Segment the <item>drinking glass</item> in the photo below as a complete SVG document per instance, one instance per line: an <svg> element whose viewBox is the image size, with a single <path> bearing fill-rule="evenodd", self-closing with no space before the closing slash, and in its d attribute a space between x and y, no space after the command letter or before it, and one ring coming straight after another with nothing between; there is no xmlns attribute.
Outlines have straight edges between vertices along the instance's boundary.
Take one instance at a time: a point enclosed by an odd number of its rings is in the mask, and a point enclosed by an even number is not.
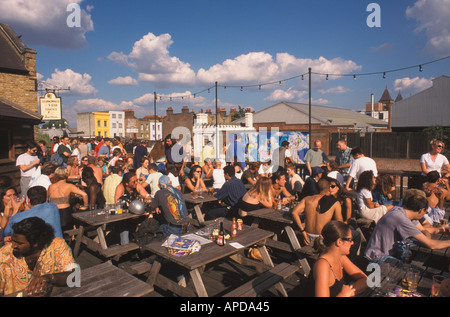
<svg viewBox="0 0 450 317"><path fill-rule="evenodd" d="M431 296L434 297L438 297L440 294L440 287L441 283L445 278L444 276L440 275L434 275L432 279Z"/></svg>
<svg viewBox="0 0 450 317"><path fill-rule="evenodd" d="M418 269L410 268L409 270L408 268L406 279L407 279L408 289L409 292L413 293L417 291L417 287L420 276L420 272Z"/></svg>

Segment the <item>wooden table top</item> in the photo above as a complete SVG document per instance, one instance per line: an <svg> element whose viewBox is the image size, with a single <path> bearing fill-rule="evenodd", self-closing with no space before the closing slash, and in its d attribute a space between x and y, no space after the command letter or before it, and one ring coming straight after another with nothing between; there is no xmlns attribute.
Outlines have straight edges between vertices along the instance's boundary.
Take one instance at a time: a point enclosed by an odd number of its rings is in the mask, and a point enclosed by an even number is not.
<svg viewBox="0 0 450 317"><path fill-rule="evenodd" d="M82 222L92 226L97 226L109 223L111 223L128 219L133 219L143 216L138 214L128 213L117 214L113 215L99 214L102 210L96 210L96 214L97 215L93 216L92 211L87 211L72 213L72 217Z"/></svg>
<svg viewBox="0 0 450 317"><path fill-rule="evenodd" d="M246 247L248 247L272 237L275 233L264 230L247 226L244 225L243 231L238 231L237 236L228 240L226 246L220 246L213 242L201 246L201 250L198 252L190 254L186 256L178 257L172 255L168 253L167 248L162 246L164 241L160 241L152 242L143 248L188 269L193 270L200 267L215 261L237 253L242 249L237 249L230 245L230 243L236 242ZM224 229L226 233L230 233L231 226L231 222L227 220L224 220Z"/></svg>
<svg viewBox="0 0 450 317"><path fill-rule="evenodd" d="M183 194L185 201L190 203L197 204L208 202L216 201L218 200L215 195L211 196L210 197L207 193L203 193L196 198L195 199L192 195L192 193L186 193L184 194Z"/></svg>
<svg viewBox="0 0 450 317"><path fill-rule="evenodd" d="M52 290L51 297L141 297L153 291L153 287L108 262L106 262L83 270L81 270L80 280L81 286L79 287L56 287Z"/></svg>
<svg viewBox="0 0 450 317"><path fill-rule="evenodd" d="M257 218L264 219L283 224L288 225L293 224L293 220L291 216L290 215L289 211L280 210L276 210L272 208L264 208L260 209L248 212L248 215Z"/></svg>

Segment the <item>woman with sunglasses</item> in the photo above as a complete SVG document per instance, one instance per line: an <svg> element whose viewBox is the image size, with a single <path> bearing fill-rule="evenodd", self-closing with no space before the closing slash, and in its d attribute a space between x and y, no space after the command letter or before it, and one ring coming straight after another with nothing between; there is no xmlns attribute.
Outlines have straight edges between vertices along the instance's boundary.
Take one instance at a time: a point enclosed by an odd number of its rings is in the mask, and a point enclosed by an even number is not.
<svg viewBox="0 0 450 317"><path fill-rule="evenodd" d="M340 203L341 205L342 215L345 222L352 217L353 205L352 199L349 195L340 184L338 180L331 177L329 177L330 187L330 191L331 195L337 199Z"/></svg>
<svg viewBox="0 0 450 317"><path fill-rule="evenodd" d="M441 173L444 168L445 169L445 173L444 177L450 177L450 164L446 156L441 153L444 151L444 143L439 140L433 139L430 144L432 148L430 152L426 153L421 156L420 163L422 174L422 176L426 176L429 172L434 170L438 171L441 176L443 175Z"/></svg>
<svg viewBox="0 0 450 317"><path fill-rule="evenodd" d="M193 165L191 169L188 176L185 181L185 185L184 192L186 193L190 193L194 191L195 190L206 190L206 187L201 177L202 173L202 168L198 165Z"/></svg>
<svg viewBox="0 0 450 317"><path fill-rule="evenodd" d="M351 228L343 222L332 220L323 227L320 238L315 240L314 248L318 251L319 257L314 265L313 269L308 278L305 295L309 297L351 297L360 293L367 288L367 275L355 265L347 256L353 243ZM349 285L345 283L347 282L346 275L355 282Z"/></svg>

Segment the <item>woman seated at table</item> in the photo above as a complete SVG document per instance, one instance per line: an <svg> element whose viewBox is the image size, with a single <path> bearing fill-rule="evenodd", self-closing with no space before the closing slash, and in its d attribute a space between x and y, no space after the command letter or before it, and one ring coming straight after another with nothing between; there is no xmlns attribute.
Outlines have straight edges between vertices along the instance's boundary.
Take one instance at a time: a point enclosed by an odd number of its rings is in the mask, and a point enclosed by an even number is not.
<svg viewBox="0 0 450 317"><path fill-rule="evenodd" d="M89 209L93 209L91 208L95 205L97 209L103 209L106 201L103 194L102 187L97 181L94 174L92 167L84 167L82 174L82 180L86 183L87 187L86 188L86 192L88 196L88 201Z"/></svg>
<svg viewBox="0 0 450 317"><path fill-rule="evenodd" d="M190 171L188 176L185 181L185 185L184 190L185 193L190 193L194 191L195 190L199 191L200 190L206 190L206 187L201 177L202 173L202 168L198 165L193 165Z"/></svg>
<svg viewBox="0 0 450 317"><path fill-rule="evenodd" d="M213 181L213 186L211 186L215 189L220 189L226 181L224 171L221 165L223 165L222 164L220 160L216 160L213 162L214 170L212 175Z"/></svg>
<svg viewBox="0 0 450 317"><path fill-rule="evenodd" d="M381 205L378 203L374 203L372 193L376 183L376 178L374 175L372 169L364 172L359 176L357 186L357 195L356 200L362 217L375 221L375 223L389 211L393 208L393 205Z"/></svg>
<svg viewBox="0 0 450 317"><path fill-rule="evenodd" d="M393 193L396 189L395 184L393 180L389 174L383 174L378 176L376 185L372 193L373 197L373 201L378 203L381 205L392 205L396 206L400 203L393 200Z"/></svg>
<svg viewBox="0 0 450 317"><path fill-rule="evenodd" d="M347 256L353 243L351 229L347 224L339 221L332 220L323 227L320 238L315 240L314 247L320 255L308 277L305 293L307 297L351 297L364 291L367 287L367 275L357 267ZM346 280L345 275L355 282L349 286L345 284Z"/></svg>
<svg viewBox="0 0 450 317"><path fill-rule="evenodd" d="M238 203L239 211L239 216L243 217L247 216L248 212L259 209L264 208L272 208L273 206L272 183L271 179L266 177L260 177L255 185L240 199Z"/></svg>
<svg viewBox="0 0 450 317"><path fill-rule="evenodd" d="M346 192L337 179L330 177L328 177L330 184L330 191L332 195L333 196L339 201L341 205L342 215L345 222L349 221L347 220L351 218L352 218L353 208L353 203L352 199L348 193Z"/></svg>
<svg viewBox="0 0 450 317"><path fill-rule="evenodd" d="M82 168L80 168L79 163L80 163L77 156L75 155L73 155L69 157L67 161L67 167L69 174L68 178L71 179L80 179L81 177L81 172Z"/></svg>
<svg viewBox="0 0 450 317"><path fill-rule="evenodd" d="M55 203L60 211L61 225L62 229L65 230L72 229L73 225L72 212L72 207L70 203L70 199L72 194L81 196L84 204L78 209L82 210L86 210L88 205L88 195L83 191L76 186L67 182L68 175L68 171L66 167L58 167L55 172L56 183L50 185L48 189L48 202ZM87 167L83 168L86 169Z"/></svg>

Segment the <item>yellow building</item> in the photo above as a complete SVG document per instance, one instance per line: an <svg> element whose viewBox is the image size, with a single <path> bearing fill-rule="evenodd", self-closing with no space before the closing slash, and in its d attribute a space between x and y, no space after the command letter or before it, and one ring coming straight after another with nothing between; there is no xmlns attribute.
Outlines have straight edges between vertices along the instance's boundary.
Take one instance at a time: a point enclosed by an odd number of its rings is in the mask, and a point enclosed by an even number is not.
<svg viewBox="0 0 450 317"><path fill-rule="evenodd" d="M95 132L95 136L100 136L108 138L112 137L109 135L110 127L110 119L109 112L94 112L94 120Z"/></svg>

